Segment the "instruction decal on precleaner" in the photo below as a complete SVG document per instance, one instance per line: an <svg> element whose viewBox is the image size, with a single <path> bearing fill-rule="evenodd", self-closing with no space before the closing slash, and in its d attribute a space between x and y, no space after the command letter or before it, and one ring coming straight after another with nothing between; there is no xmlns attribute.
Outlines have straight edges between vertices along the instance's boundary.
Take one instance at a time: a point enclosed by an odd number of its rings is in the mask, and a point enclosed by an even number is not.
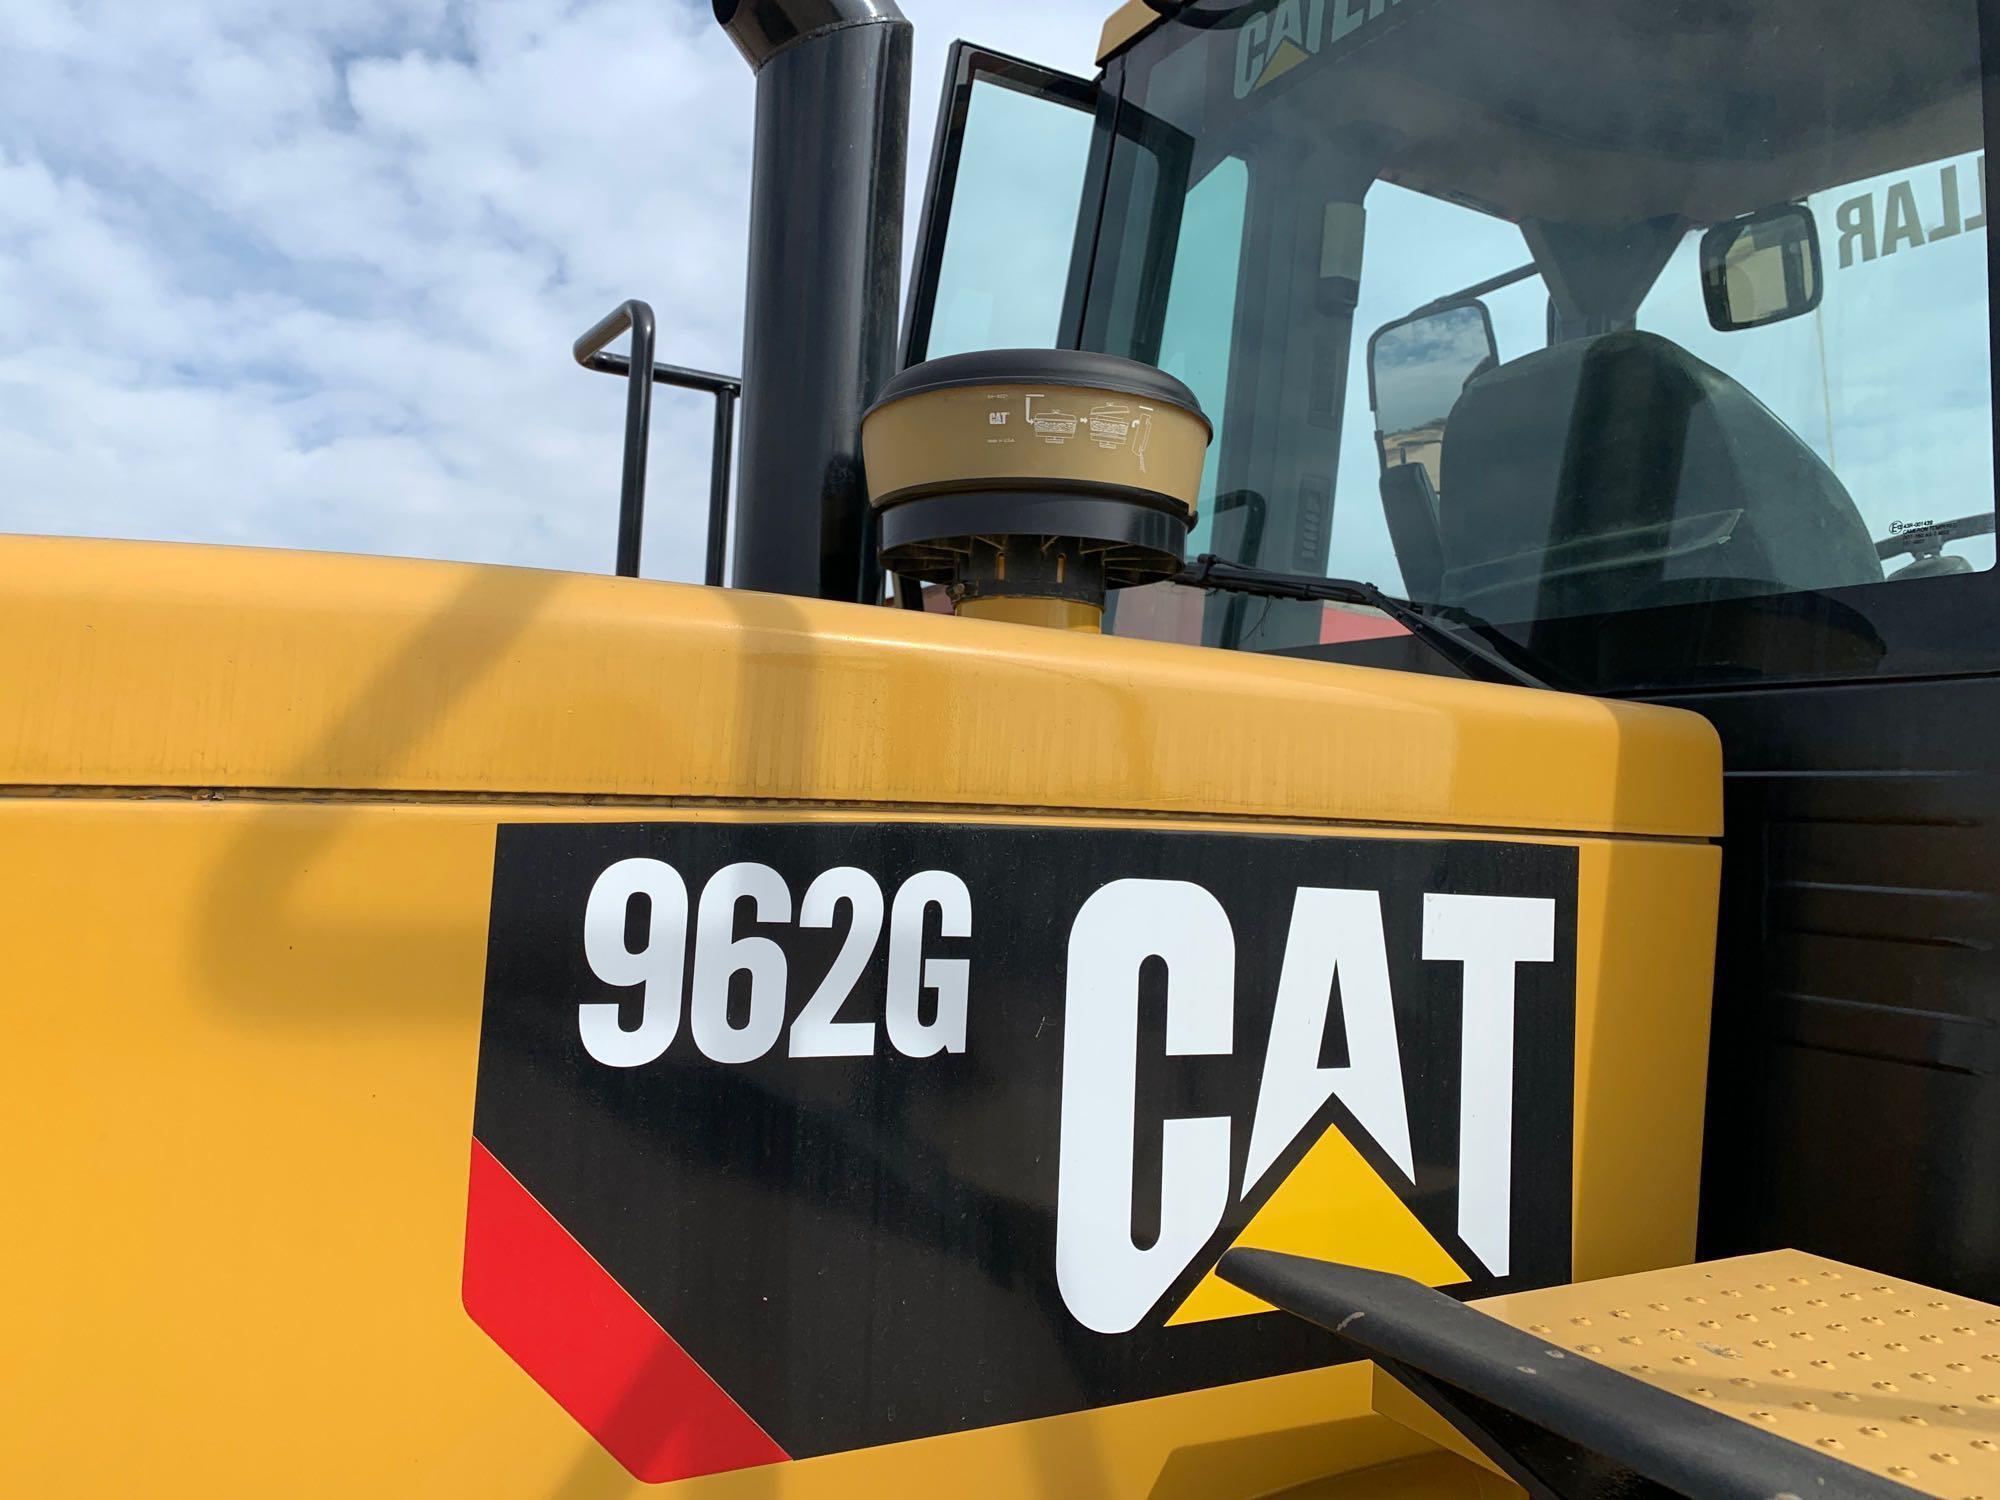
<svg viewBox="0 0 2000 1500"><path fill-rule="evenodd" d="M463 1281L467 1311L523 1369L638 1477L657 1482L947 1433L1296 1371L1340 1357L1324 1335L1219 1280L1215 1262L1239 1243L1398 1271L1470 1296L1569 1280L1576 852L1565 845L963 824L699 822L504 826L498 831Z"/></svg>

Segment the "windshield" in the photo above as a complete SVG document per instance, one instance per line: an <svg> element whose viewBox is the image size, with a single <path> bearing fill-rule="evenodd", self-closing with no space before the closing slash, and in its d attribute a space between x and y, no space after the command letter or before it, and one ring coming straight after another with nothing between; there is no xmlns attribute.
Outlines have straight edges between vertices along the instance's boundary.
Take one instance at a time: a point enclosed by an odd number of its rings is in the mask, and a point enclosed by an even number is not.
<svg viewBox="0 0 2000 1500"><path fill-rule="evenodd" d="M1082 343L1156 363L1192 386L1216 424L1192 549L1280 571L1350 577L1508 627L1601 682L1765 671L1864 672L1882 655L1878 631L1826 603L1992 568L1994 492L1980 52L1975 0L1923 0L1890 9L1843 0L1279 0L1235 9L1220 27L1160 26L1129 53L1084 309ZM1643 642L1608 662L1605 621L1672 609L1768 620L1807 599L1817 611L1810 660L1768 661L1770 628L1708 630L1672 664ZM1191 604L1207 643L1279 650L1329 638L1320 605L1217 597ZM1189 637L1190 604L1154 589L1119 600L1113 629Z"/></svg>

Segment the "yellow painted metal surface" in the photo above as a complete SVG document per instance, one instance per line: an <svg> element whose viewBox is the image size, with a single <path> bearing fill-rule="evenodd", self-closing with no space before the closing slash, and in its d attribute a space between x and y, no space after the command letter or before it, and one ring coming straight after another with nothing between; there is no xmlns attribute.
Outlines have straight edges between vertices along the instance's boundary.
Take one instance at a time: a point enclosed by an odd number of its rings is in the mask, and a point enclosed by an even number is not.
<svg viewBox="0 0 2000 1500"><path fill-rule="evenodd" d="M2000 1492L2000 1307L1794 1251L1780 1251L1483 1300L1475 1305L1495 1317L1664 1389L1928 1494L1967 1500Z"/></svg>
<svg viewBox="0 0 2000 1500"><path fill-rule="evenodd" d="M1340 1130L1329 1128L1235 1240L1232 1246L1307 1255L1344 1264L1402 1274L1438 1287L1463 1282L1468 1276ZM1271 1306L1210 1270L1169 1321L1181 1324L1268 1310Z"/></svg>
<svg viewBox="0 0 2000 1500"><path fill-rule="evenodd" d="M1460 1462L1449 1454L1435 1452L1358 1472L1324 1477L1271 1496L1266 1500L1442 1500L1446 1497L1463 1497L1467 1500L1520 1500L1524 1492L1504 1478Z"/></svg>
<svg viewBox="0 0 2000 1500"><path fill-rule="evenodd" d="M1484 1453L1448 1420L1379 1366L1373 1368L1372 1404L1375 1411L1396 1421L1427 1441L1467 1462L1488 1470L1503 1481L1509 1494L1521 1493L1504 1476L1492 1458Z"/></svg>
<svg viewBox="0 0 2000 1500"><path fill-rule="evenodd" d="M962 599L953 610L959 617L1051 629L1097 634L1101 629L1103 610L1096 606L1071 599L1015 597Z"/></svg>
<svg viewBox="0 0 2000 1500"><path fill-rule="evenodd" d="M0 541L0 787L195 787L904 805L914 798L964 809L1059 808L1249 818L1709 838L1720 834L1720 749L1706 721L1675 711L1360 668L597 576L330 555L9 537Z"/></svg>
<svg viewBox="0 0 2000 1500"><path fill-rule="evenodd" d="M37 1495L614 1495L643 1490L461 1311L458 1280L494 822L629 816L627 809L20 798L0 802L8 1045L0 1053L0 1136L14 1143L0 1168L9 1211L0 1365L0 1493ZM900 1494L921 1485L966 1495L1246 1496L1419 1453L1422 1441L1371 1412L1367 1369L1354 1366L687 1483L691 1497ZM1585 845L1590 893L1627 862L1686 857L1677 847ZM1644 1171L1689 1148L1699 1109L1684 1113L1629 1169ZM1681 1254L1684 1225L1660 1224L1654 1257Z"/></svg>
<svg viewBox="0 0 2000 1500"><path fill-rule="evenodd" d="M1100 65L1163 19L1160 13L1144 0L1125 0L1106 21L1101 33L1096 60Z"/></svg>
<svg viewBox="0 0 2000 1500"><path fill-rule="evenodd" d="M1575 1266L1582 1277L1678 1262L1692 1252L1719 798L1713 736L1689 716L1432 679L615 580L413 563L119 544L0 542L0 949L4 954L0 1185L10 1206L0 1304L0 1494L612 1496L642 1489L464 1315L458 1282L495 825L526 820L938 818L1465 837L1523 835L1578 848ZM1373 1409L1370 1371L1357 1365L688 1482L673 1493L718 1499L916 1492L1122 1496L1491 1494L1496 1480Z"/></svg>

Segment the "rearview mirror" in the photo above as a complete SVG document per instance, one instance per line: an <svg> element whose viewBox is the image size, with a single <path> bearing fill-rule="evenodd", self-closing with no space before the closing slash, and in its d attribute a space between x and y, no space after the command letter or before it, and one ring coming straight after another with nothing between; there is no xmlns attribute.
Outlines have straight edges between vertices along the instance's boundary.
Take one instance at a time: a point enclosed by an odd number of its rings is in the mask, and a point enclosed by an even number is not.
<svg viewBox="0 0 2000 1500"><path fill-rule="evenodd" d="M1700 247L1702 285L1709 321L1715 330L1727 332L1756 328L1811 312L1820 304L1823 288L1823 269L1816 224L1810 209L1802 204L1782 204L1714 225L1703 236Z"/></svg>
<svg viewBox="0 0 2000 1500"><path fill-rule="evenodd" d="M1441 488L1439 466L1445 424L1466 384L1498 363L1497 348L1487 308L1477 300L1430 308L1379 328L1368 343L1369 400L1375 413L1378 445L1384 470L1415 462L1426 469L1433 488Z"/></svg>

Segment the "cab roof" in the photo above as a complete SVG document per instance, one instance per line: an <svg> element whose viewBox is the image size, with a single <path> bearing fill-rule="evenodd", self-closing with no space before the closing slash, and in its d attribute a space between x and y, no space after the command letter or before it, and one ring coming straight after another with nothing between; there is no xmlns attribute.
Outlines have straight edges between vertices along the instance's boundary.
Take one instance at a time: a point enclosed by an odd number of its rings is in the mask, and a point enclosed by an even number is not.
<svg viewBox="0 0 2000 1500"><path fill-rule="evenodd" d="M1105 22L1097 53L1097 60L1100 65L1162 19L1161 15L1145 0L1124 0Z"/></svg>

